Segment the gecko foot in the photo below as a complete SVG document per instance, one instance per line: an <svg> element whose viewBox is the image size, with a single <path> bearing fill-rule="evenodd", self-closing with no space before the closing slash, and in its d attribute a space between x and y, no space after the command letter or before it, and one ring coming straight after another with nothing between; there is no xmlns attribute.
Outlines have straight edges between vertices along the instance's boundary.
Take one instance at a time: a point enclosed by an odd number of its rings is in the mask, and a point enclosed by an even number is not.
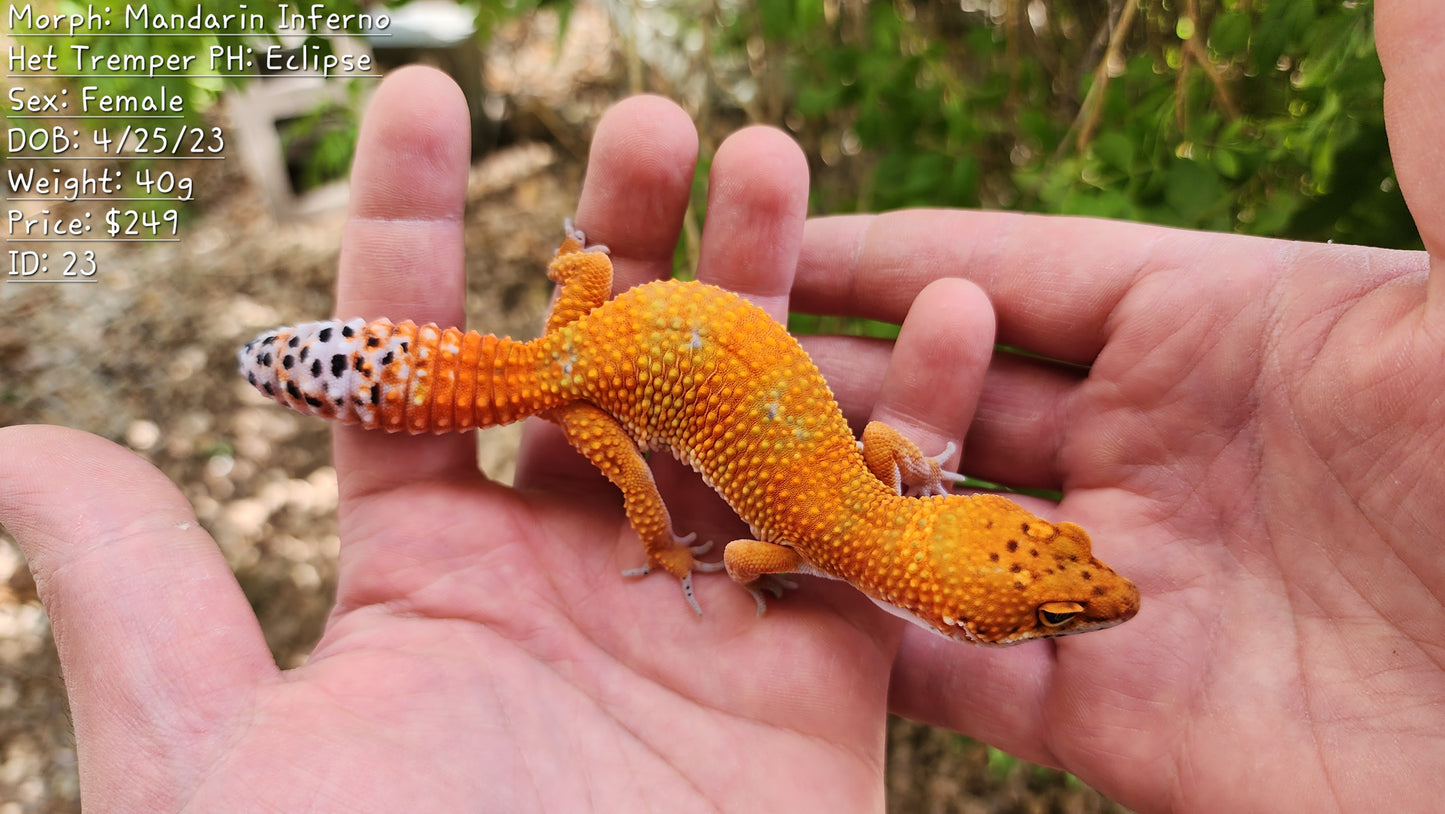
<svg viewBox="0 0 1445 814"><path fill-rule="evenodd" d="M723 562L711 563L699 561L695 558L711 550L714 543L710 540L692 545L697 536L695 532L680 536L670 531L673 547L658 556L650 555L647 563L640 567L623 570L623 577L642 577L652 572L654 562L664 570L679 576L686 601L697 616L702 617L702 611L693 591L692 576L695 572L707 573L721 570L725 567Z"/></svg>
<svg viewBox="0 0 1445 814"><path fill-rule="evenodd" d="M765 593L770 593L776 598L781 598L785 590L791 590L799 587L798 583L783 574L766 574L760 576L751 583L744 586L753 597L757 605L757 617L765 615L767 603Z"/></svg>
<svg viewBox="0 0 1445 814"><path fill-rule="evenodd" d="M589 246L584 232L576 228L571 218L564 218L564 229L565 237L576 240L581 247L581 251L595 251L610 255L610 251L606 245L602 244L594 244Z"/></svg>
<svg viewBox="0 0 1445 814"><path fill-rule="evenodd" d="M692 572L690 571L680 579L685 600L696 615L700 618L703 614L700 606L695 596L692 581ZM622 571L622 577L640 577L648 575L652 570L650 564L635 568ZM715 568L699 568L694 569L700 571L709 571L718 570ZM704 563L697 563L696 566L709 565Z"/></svg>
<svg viewBox="0 0 1445 814"><path fill-rule="evenodd" d="M950 485L964 480L965 476L959 473L941 469L942 463L954 454L957 449L957 444L953 441L949 441L942 452L933 456L924 456L929 460L940 466L937 482L914 485L910 485L902 492L907 496L914 497L934 495L950 495Z"/></svg>

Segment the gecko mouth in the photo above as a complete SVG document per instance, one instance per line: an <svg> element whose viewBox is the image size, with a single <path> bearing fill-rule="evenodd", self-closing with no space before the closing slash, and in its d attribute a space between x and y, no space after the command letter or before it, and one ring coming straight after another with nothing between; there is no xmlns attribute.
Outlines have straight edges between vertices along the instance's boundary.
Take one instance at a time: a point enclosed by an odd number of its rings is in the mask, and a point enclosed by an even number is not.
<svg viewBox="0 0 1445 814"><path fill-rule="evenodd" d="M982 640L969 624L967 619L956 619L946 616L942 618L949 630L945 633L949 638L961 640L975 645L990 645L995 643Z"/></svg>
<svg viewBox="0 0 1445 814"><path fill-rule="evenodd" d="M1109 628L1126 621L1128 617L1097 620L1078 624L1066 630L1055 629L1015 631L995 639L986 639L974 630L967 619L956 619L944 617L943 621L948 629L937 631L949 638L985 647L1008 647L1039 639L1058 638Z"/></svg>

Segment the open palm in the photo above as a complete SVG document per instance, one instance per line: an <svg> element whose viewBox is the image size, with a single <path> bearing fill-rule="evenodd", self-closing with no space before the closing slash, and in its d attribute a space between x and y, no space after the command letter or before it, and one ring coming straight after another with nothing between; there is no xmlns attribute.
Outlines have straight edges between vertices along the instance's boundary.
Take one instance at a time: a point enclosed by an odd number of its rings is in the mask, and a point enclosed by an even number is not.
<svg viewBox="0 0 1445 814"><path fill-rule="evenodd" d="M708 615L698 620L669 576L626 581L620 573L644 558L613 488L545 426L533 428L515 490L492 484L477 472L471 437L409 438L339 428L335 437L342 545L336 609L306 666L278 672L243 596L179 493L154 470L114 445L71 430L14 427L0 432L0 513L25 548L50 613L70 686L86 810L321 811L839 810L880 807L884 710L897 629L854 602L853 623L823 602L798 603L757 620L752 597L718 574L697 589ZM468 144L462 98L444 75L409 69L390 77L374 98L353 174L354 195L341 261L338 312L459 323L463 196ZM667 272L690 186L697 145L690 121L662 99L640 99L619 108L599 134L578 223L611 245L621 288ZM704 269L744 268L763 273L795 266L806 205L806 169L798 148L772 131L752 131L727 152L752 162L749 140L782 163L774 181L742 184L715 198L717 228L761 217L774 222L772 230L754 230L756 245L704 263ZM715 497L695 483L669 491L680 524L724 543L743 530ZM32 485L91 482L91 502L77 514L70 494ZM642 143L628 141L642 121Z"/></svg>
<svg viewBox="0 0 1445 814"><path fill-rule="evenodd" d="M908 213L812 223L795 292L801 307L829 309L849 300L896 314L909 294L879 281L905 269L921 285L942 274L961 273L980 284L997 307L1000 341L1089 366L1088 374L1011 358L999 360L984 385L976 412L938 426L944 436L970 426L966 468L984 477L1068 490L1058 513L1090 528L1102 557L1139 583L1145 599L1138 619L1110 635L1067 640L1027 661L1008 653L963 654L907 631L890 690L897 711L978 735L1024 757L1073 769L1112 797L1140 810L1434 811L1445 750L1445 471L1445 279L1440 168L1431 151L1445 111L1427 89L1445 65L1437 37L1445 15L1423 2L1382 5L1379 34L1396 166L1429 255L1199 234L1116 223L971 213Z"/></svg>
<svg viewBox="0 0 1445 814"><path fill-rule="evenodd" d="M236 583L178 492L155 471L115 446L71 430L0 429L0 516L25 548L52 619L71 694L86 810L764 810L881 810L883 710L894 709L976 734L1029 758L1064 766L1140 810L1422 808L1442 762L1445 494L1445 278L1424 255L1272 242L1102 222L928 211L803 222L807 176L799 151L778 132L751 129L729 138L716 157L699 277L743 293L778 317L788 308L903 320L898 343L815 337L806 343L853 420L884 418L931 451L964 436L967 471L1006 482L1067 489L1063 505L1030 507L1089 527L1101 557L1142 587L1140 617L1114 630L993 652L946 642L884 616L842 585L811 583L755 619L752 599L722 576L697 579L704 618L694 618L670 577L621 578L643 556L613 490L544 423L529 427L514 491L484 480L467 437L413 438L339 429L335 438L343 539L336 611L306 667L278 672ZM358 154L337 310L340 314L460 322L461 204L467 144L461 98L437 73L403 70L378 90ZM686 116L661 99L633 99L611 112L597 131L577 224L613 250L619 289L668 273L697 148ZM1397 166L1433 258L1444 245L1440 174L1426 149L1445 111L1431 108L1429 3L1381 8L1381 54L1411 53L1411 68L1389 63ZM701 484L662 459L654 464L680 530L724 542L742 529ZM1087 369L990 356L997 314L998 339ZM87 484L83 501L51 484Z"/></svg>

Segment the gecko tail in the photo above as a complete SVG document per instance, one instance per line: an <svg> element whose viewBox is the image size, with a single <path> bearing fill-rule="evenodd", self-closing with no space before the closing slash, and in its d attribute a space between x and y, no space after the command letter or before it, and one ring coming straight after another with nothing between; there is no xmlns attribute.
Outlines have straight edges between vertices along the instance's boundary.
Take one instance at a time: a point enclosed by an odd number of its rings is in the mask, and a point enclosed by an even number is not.
<svg viewBox="0 0 1445 814"><path fill-rule="evenodd" d="M539 388L527 343L457 329L380 319L369 322L359 318L307 323L271 330L253 339L238 352L239 373L262 394L301 413L392 432L439 433L507 423L551 407L546 388Z"/></svg>

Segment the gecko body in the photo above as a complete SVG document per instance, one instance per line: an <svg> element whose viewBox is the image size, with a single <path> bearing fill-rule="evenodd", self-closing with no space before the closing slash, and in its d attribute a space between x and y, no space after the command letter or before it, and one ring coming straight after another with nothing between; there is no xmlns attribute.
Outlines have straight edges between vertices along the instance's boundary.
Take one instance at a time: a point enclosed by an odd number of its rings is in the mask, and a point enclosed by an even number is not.
<svg viewBox="0 0 1445 814"><path fill-rule="evenodd" d="M537 414L559 425L570 442L622 491L627 516L646 548L648 562L632 575L662 569L680 579L693 610L692 573L723 567L764 606L762 590L777 588L786 573L816 574L846 581L892 612L948 637L980 644L1006 644L1109 627L1135 615L1140 597L1135 586L1092 556L1090 538L1074 523L1048 523L1001 495L949 495L942 482L952 475L889 426L873 421L857 442L821 374L795 339L760 309L735 294L699 282L663 281L637 286L610 299L612 266L604 248L586 246L582 234L569 229L548 273L561 287L543 336L526 342L408 322L336 320L278 329L255 338L238 353L241 371L262 393L301 412L387 431L443 432L498 425ZM650 448L667 448L715 489L748 525L753 538L728 542L721 565L696 559L709 547L677 534L642 454Z"/></svg>

